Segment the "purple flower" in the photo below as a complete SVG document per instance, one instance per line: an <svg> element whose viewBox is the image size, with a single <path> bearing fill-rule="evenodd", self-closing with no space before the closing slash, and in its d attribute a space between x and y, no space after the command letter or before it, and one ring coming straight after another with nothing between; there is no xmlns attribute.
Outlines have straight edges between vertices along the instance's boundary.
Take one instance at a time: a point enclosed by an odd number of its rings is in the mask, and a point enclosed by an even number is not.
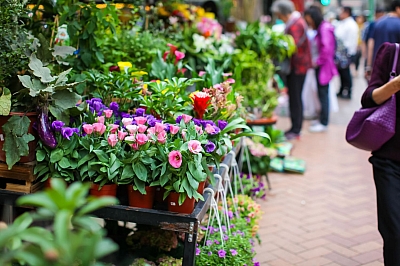
<svg viewBox="0 0 400 266"><path fill-rule="evenodd" d="M103 107L103 104L101 102L97 101L96 101L94 102L93 103L92 106L94 110L97 114ZM91 100L93 101L93 99Z"/></svg>
<svg viewBox="0 0 400 266"><path fill-rule="evenodd" d="M255 262L253 266L260 266L260 263L259 262Z"/></svg>
<svg viewBox="0 0 400 266"><path fill-rule="evenodd" d="M158 120L152 116L149 118L148 118L147 122L150 127L154 127L157 122L161 122L162 121Z"/></svg>
<svg viewBox="0 0 400 266"><path fill-rule="evenodd" d="M218 256L221 258L225 258L226 252L225 250L219 250L218 252Z"/></svg>
<svg viewBox="0 0 400 266"><path fill-rule="evenodd" d="M230 226L231 229L235 227L234 223L233 225L232 223Z"/></svg>
<svg viewBox="0 0 400 266"><path fill-rule="evenodd" d="M213 241L211 240L207 240L206 242L206 246L211 246L213 243Z"/></svg>
<svg viewBox="0 0 400 266"><path fill-rule="evenodd" d="M199 248L196 248L196 256L199 256L201 251Z"/></svg>
<svg viewBox="0 0 400 266"><path fill-rule="evenodd" d="M252 253L255 253L255 249L253 247L251 250Z"/></svg>
<svg viewBox="0 0 400 266"><path fill-rule="evenodd" d="M163 124L165 125L165 130L168 134L170 131L170 124L168 123Z"/></svg>
<svg viewBox="0 0 400 266"><path fill-rule="evenodd" d="M122 118L130 118L131 117L130 114L123 112L120 113L120 114Z"/></svg>
<svg viewBox="0 0 400 266"><path fill-rule="evenodd" d="M208 124L212 125L210 126L215 126L215 123L211 120L201 120L200 122L203 127L205 128L207 125Z"/></svg>
<svg viewBox="0 0 400 266"><path fill-rule="evenodd" d="M216 146L213 142L210 141L209 140L205 146L205 149L207 153L211 153L215 150Z"/></svg>
<svg viewBox="0 0 400 266"><path fill-rule="evenodd" d="M179 124L182 119L182 116L181 115L176 118L176 123Z"/></svg>
<svg viewBox="0 0 400 266"><path fill-rule="evenodd" d="M211 256L212 254L212 252L210 250L208 253L208 256Z"/></svg>
<svg viewBox="0 0 400 266"><path fill-rule="evenodd" d="M224 225L222 225L221 228L223 232L226 232L227 230L226 226Z"/></svg>
<svg viewBox="0 0 400 266"><path fill-rule="evenodd" d="M98 102L102 103L102 99L98 98L93 98L91 99L92 103Z"/></svg>
<svg viewBox="0 0 400 266"><path fill-rule="evenodd" d="M141 108L137 108L136 111L136 115L139 116L143 116L145 112L145 109Z"/></svg>
<svg viewBox="0 0 400 266"><path fill-rule="evenodd" d="M218 245L221 243L217 240L214 240L214 243Z"/></svg>
<svg viewBox="0 0 400 266"><path fill-rule="evenodd" d="M201 126L201 122L202 120L195 118L193 118L192 121L193 121L195 125L200 126Z"/></svg>
<svg viewBox="0 0 400 266"><path fill-rule="evenodd" d="M218 120L218 123L217 121L219 129L222 130L226 127L228 123L227 122L227 121L222 120Z"/></svg>
<svg viewBox="0 0 400 266"><path fill-rule="evenodd" d="M51 125L53 130L57 132L61 132L62 128L65 124L64 122L57 120L53 122L52 123Z"/></svg>
<svg viewBox="0 0 400 266"><path fill-rule="evenodd" d="M62 137L67 139L70 140L70 137L74 134L74 130L72 128L68 127L63 127L61 131Z"/></svg>
<svg viewBox="0 0 400 266"><path fill-rule="evenodd" d="M249 217L245 217L245 221L246 219L247 223L251 223L249 222L251 221Z"/></svg>
<svg viewBox="0 0 400 266"><path fill-rule="evenodd" d="M119 111L119 107L118 103L114 102L111 102L109 106L109 109L115 112Z"/></svg>
<svg viewBox="0 0 400 266"><path fill-rule="evenodd" d="M230 219L234 218L233 217L233 212L229 210L228 213L229 220ZM232 227L231 226L231 228L232 228Z"/></svg>
<svg viewBox="0 0 400 266"><path fill-rule="evenodd" d="M233 257L234 256L235 256L239 253L234 249L230 249L230 251Z"/></svg>
<svg viewBox="0 0 400 266"><path fill-rule="evenodd" d="M228 235L224 235L223 238L224 241L227 241L229 239Z"/></svg>
<svg viewBox="0 0 400 266"><path fill-rule="evenodd" d="M217 134L221 132L220 128L214 125L213 128L215 129L215 133L213 134L211 135L213 135Z"/></svg>

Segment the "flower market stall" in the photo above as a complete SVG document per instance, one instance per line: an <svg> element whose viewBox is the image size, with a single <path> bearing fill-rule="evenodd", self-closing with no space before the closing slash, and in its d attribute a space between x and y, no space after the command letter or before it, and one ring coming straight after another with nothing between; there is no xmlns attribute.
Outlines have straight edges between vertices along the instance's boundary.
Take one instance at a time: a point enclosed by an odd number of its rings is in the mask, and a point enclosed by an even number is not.
<svg viewBox="0 0 400 266"><path fill-rule="evenodd" d="M252 131L245 121L272 117L277 101L278 90L273 86L274 67L273 60L279 60L292 53L292 40L285 35L273 33L267 24L255 23L237 29L237 34L226 33L214 15L199 7L169 1L144 7L140 1L131 4L82 2L73 0L43 1L26 6L23 1L6 0L7 6L0 14L0 64L4 66L0 72L0 200L2 217L10 225L0 224L0 264L45 265L44 260L59 266L62 260L81 265L94 265L98 262L119 264L125 254L133 254L126 265L169 265L173 260L183 265L255 264L252 247L255 243L261 211L254 198L266 197L261 180L240 174L244 137L268 141L271 137L265 132ZM92 222L90 215L105 219L105 230ZM136 223L134 228L117 225L122 222ZM86 257L78 252L92 246ZM44 227L36 227L33 222L45 223ZM25 212L34 209L34 214Z"/></svg>

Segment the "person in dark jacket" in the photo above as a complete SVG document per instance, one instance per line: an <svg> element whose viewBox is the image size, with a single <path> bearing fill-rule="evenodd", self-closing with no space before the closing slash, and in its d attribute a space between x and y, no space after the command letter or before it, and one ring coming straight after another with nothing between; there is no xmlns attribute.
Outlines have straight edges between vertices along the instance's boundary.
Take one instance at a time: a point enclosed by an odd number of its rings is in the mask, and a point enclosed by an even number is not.
<svg viewBox="0 0 400 266"><path fill-rule="evenodd" d="M388 141L378 150L372 152L372 156L369 160L373 167L373 172L376 189L377 199L378 223L378 229L383 239L384 243L383 251L384 255L384 264L388 266L400 265L400 75L389 81L389 77L392 69L395 52L395 44L385 42L379 49L375 57L372 74L367 88L362 97L361 103L363 108L369 108L378 106L385 102L394 94L396 95L396 113L392 114L396 116L396 131L393 137ZM396 75L400 73L400 60L397 62Z"/></svg>
<svg viewBox="0 0 400 266"><path fill-rule="evenodd" d="M334 27L328 22L324 21L321 9L315 6L312 6L304 12L304 16L307 23L311 28L317 31L315 38L311 45L312 62L316 72L318 95L321 105L321 110L319 120L311 126L309 130L312 132L322 132L327 129L329 118L329 83L334 76L339 74L334 61L335 47Z"/></svg>
<svg viewBox="0 0 400 266"><path fill-rule="evenodd" d="M289 0L276 0L271 7L271 11L281 20L286 24L285 33L290 34L293 38L297 47L297 52L291 57L291 73L286 77L288 90L290 114L292 126L285 134L287 139L293 139L299 137L303 121L303 113L302 90L307 70L312 67L310 49L306 31L307 31L307 25L300 13L294 10L294 4Z"/></svg>

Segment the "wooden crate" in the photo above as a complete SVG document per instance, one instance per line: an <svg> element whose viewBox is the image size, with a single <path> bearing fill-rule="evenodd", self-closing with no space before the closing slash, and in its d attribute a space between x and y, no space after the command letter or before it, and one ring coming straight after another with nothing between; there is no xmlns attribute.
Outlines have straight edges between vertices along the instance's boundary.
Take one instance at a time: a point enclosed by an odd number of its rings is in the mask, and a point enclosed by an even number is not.
<svg viewBox="0 0 400 266"><path fill-rule="evenodd" d="M35 181L36 177L34 175L34 169L35 163L15 164L11 170L8 170L7 164L3 162L0 162L0 189L2 189L19 192L27 193L31 193L35 192L39 190L43 187L43 183Z"/></svg>

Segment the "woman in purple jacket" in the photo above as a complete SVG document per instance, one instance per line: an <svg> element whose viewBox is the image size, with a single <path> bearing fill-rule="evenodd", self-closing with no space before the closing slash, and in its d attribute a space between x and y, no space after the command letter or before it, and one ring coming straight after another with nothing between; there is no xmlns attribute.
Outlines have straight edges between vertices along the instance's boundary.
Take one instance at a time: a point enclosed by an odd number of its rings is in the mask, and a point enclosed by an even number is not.
<svg viewBox="0 0 400 266"><path fill-rule="evenodd" d="M397 76L400 72L400 61L397 61L396 77L389 82L390 75L393 64L395 52L395 44L386 42L381 45L375 57L372 74L367 88L362 97L361 103L363 108L369 108L378 106L385 102L394 94L396 95L396 113L392 114L396 116L396 126L395 135L378 150L372 152L372 156L369 160L373 167L373 172L376 189L378 221L378 229L383 239L384 245L383 251L384 259L384 264L388 266L400 265L400 76Z"/></svg>
<svg viewBox="0 0 400 266"><path fill-rule="evenodd" d="M316 75L318 91L318 95L321 105L320 117L318 122L312 124L309 130L312 132L324 132L327 128L329 117L329 83L333 77L338 74L338 72L334 61L335 47L334 27L329 23L324 20L321 10L318 7L312 6L304 12L304 16L307 23L311 28L317 31L314 41L311 44L311 50L313 66L316 71Z"/></svg>

